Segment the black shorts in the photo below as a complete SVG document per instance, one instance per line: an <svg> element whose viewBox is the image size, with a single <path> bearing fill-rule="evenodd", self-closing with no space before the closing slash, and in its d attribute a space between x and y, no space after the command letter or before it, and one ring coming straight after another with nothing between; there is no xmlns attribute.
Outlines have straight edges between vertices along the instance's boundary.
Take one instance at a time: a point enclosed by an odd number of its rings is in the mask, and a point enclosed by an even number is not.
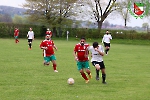
<svg viewBox="0 0 150 100"><path fill-rule="evenodd" d="M28 42L32 42L32 39L28 39Z"/></svg>
<svg viewBox="0 0 150 100"><path fill-rule="evenodd" d="M104 42L104 46L106 47L110 47L110 43L108 43Z"/></svg>
<svg viewBox="0 0 150 100"><path fill-rule="evenodd" d="M100 68L101 69L105 69L105 66L103 60L102 62L92 61L93 66L96 66L94 65L99 64Z"/></svg>

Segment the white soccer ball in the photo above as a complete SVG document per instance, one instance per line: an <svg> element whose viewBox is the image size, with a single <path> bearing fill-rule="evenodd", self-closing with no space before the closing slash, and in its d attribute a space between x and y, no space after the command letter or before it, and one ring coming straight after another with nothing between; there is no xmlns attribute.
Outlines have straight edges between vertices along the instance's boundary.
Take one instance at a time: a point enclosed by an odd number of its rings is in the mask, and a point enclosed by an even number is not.
<svg viewBox="0 0 150 100"><path fill-rule="evenodd" d="M75 81L74 80L73 78L69 78L67 81L67 82L69 85L73 85Z"/></svg>

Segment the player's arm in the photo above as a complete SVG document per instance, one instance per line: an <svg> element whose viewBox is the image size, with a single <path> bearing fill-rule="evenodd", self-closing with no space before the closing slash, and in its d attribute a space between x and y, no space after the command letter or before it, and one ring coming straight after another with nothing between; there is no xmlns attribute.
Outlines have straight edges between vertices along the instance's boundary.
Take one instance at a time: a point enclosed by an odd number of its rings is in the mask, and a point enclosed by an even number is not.
<svg viewBox="0 0 150 100"><path fill-rule="evenodd" d="M95 48L94 47L95 51L96 51L102 56L104 56L104 52L101 52L99 49Z"/></svg>
<svg viewBox="0 0 150 100"><path fill-rule="evenodd" d="M112 36L110 34L110 40L112 40Z"/></svg>
<svg viewBox="0 0 150 100"><path fill-rule="evenodd" d="M41 46L40 44L40 48L44 50L47 50L47 47Z"/></svg>
<svg viewBox="0 0 150 100"><path fill-rule="evenodd" d="M85 51L85 57L87 58L89 54L88 46Z"/></svg>
<svg viewBox="0 0 150 100"><path fill-rule="evenodd" d="M19 29L18 31L18 37L19 35Z"/></svg>
<svg viewBox="0 0 150 100"><path fill-rule="evenodd" d="M29 36L27 32L27 34L27 39Z"/></svg>
<svg viewBox="0 0 150 100"><path fill-rule="evenodd" d="M77 46L75 46L74 49L73 54L75 61L78 61L77 50Z"/></svg>
<svg viewBox="0 0 150 100"><path fill-rule="evenodd" d="M78 52L74 51L73 50L73 54L75 61L78 61L78 58L76 54Z"/></svg>
<svg viewBox="0 0 150 100"><path fill-rule="evenodd" d="M44 46L44 42L42 41L40 45L40 48L44 50L47 50L47 47Z"/></svg>
<svg viewBox="0 0 150 100"><path fill-rule="evenodd" d="M104 36L102 39L102 44L104 40Z"/></svg>
<svg viewBox="0 0 150 100"><path fill-rule="evenodd" d="M41 46L40 48L44 50L47 50L47 47L45 47Z"/></svg>
<svg viewBox="0 0 150 100"><path fill-rule="evenodd" d="M56 46L57 45L53 45L53 48L57 51L58 50Z"/></svg>
<svg viewBox="0 0 150 100"><path fill-rule="evenodd" d="M32 39L34 40L34 33L33 31L33 35Z"/></svg>

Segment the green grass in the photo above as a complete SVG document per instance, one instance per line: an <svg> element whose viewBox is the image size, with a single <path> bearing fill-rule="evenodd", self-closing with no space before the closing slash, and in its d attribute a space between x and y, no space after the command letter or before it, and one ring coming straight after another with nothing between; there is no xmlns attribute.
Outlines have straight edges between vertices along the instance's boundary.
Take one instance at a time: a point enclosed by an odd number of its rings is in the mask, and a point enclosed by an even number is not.
<svg viewBox="0 0 150 100"><path fill-rule="evenodd" d="M41 40L37 40L33 41L33 49L28 51L27 40L23 39L20 39L20 43L15 44L13 39L0 39L0 46L1 44L0 53L0 100L101 100L149 100L150 96L149 94L150 92L150 60L150 45L134 45L120 44L112 43L110 52L108 56L104 56L104 62L106 66L107 80L107 85L102 84L101 81L95 81L95 68L91 64L91 70L93 77L90 81L90 83L86 84L83 79L80 75L78 71L76 66L76 62L74 61L73 52L74 45L79 42L76 40L69 41L57 39L53 40L58 48L58 51L56 51L56 55L58 67L58 73L54 73L51 65L49 66L43 66L42 61L43 63L42 51L39 47ZM70 77L73 77L75 81L75 85L68 85L66 80ZM92 44L92 42L87 40L88 44Z"/></svg>

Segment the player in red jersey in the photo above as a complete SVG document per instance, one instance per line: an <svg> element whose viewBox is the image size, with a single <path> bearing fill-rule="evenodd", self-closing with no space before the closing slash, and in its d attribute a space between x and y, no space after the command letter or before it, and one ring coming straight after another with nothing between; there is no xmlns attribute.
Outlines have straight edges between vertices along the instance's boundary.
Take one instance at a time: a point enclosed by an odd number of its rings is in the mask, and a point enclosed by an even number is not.
<svg viewBox="0 0 150 100"><path fill-rule="evenodd" d="M17 28L15 28L14 33L15 43L18 43L19 42L18 38L19 34L19 29Z"/></svg>
<svg viewBox="0 0 150 100"><path fill-rule="evenodd" d="M56 63L56 58L54 54L54 49L57 50L57 48L54 43L52 39L51 41L51 35L46 35L45 40L42 41L40 45L40 48L43 49L44 63L44 65L49 65L51 60L52 64L53 62L53 66L54 72L58 72L56 69L57 64Z"/></svg>
<svg viewBox="0 0 150 100"><path fill-rule="evenodd" d="M50 28L47 28L46 35L51 35L52 37L52 32L48 29Z"/></svg>
<svg viewBox="0 0 150 100"><path fill-rule="evenodd" d="M79 43L75 45L73 54L75 58L75 59L77 62L77 66L79 71L81 75L85 80L86 84L87 82L88 84L89 80L84 71L84 68L86 72L89 76L89 78L93 78L92 77L90 69L88 56L86 56L86 49L88 48L89 44L85 43L86 39L82 37L80 40L80 43Z"/></svg>

